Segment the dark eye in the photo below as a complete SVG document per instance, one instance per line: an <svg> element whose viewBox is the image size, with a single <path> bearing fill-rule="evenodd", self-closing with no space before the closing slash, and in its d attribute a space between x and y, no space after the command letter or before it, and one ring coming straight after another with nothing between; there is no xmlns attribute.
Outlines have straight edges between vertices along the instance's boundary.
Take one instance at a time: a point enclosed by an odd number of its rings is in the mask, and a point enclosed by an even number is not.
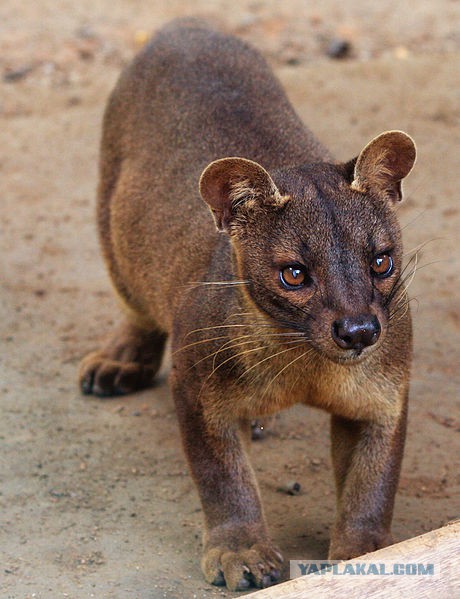
<svg viewBox="0 0 460 599"><path fill-rule="evenodd" d="M310 279L305 270L305 268L299 265L292 265L283 268L280 272L279 276L281 282L285 288L290 290L298 288L308 283Z"/></svg>
<svg viewBox="0 0 460 599"><path fill-rule="evenodd" d="M371 263L371 270L373 275L378 278L385 278L391 275L394 266L392 257L387 254L381 254L376 256Z"/></svg>

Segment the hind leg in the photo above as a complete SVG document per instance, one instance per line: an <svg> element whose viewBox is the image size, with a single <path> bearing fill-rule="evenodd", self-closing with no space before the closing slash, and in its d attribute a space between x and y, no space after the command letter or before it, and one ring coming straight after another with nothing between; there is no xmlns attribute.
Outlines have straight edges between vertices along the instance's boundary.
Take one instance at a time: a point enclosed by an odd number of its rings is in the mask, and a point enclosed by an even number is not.
<svg viewBox="0 0 460 599"><path fill-rule="evenodd" d="M151 386L154 378L160 367L167 336L164 332L152 331L146 331L126 321L120 326L101 350L87 355L80 364L79 377L80 388L84 394L92 394L102 397L106 397L130 393Z"/></svg>

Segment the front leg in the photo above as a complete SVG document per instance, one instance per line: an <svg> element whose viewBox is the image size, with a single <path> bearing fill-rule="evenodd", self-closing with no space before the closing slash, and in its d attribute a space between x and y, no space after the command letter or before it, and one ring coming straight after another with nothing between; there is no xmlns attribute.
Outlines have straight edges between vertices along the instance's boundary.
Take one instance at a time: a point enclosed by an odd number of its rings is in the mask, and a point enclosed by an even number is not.
<svg viewBox="0 0 460 599"><path fill-rule="evenodd" d="M337 514L330 545L329 559L349 559L391 544L392 539L390 530L395 496L398 482L403 452L406 428L406 398L395 416L390 418L384 423L374 423L348 420L333 415L331 425L332 455L336 481L337 495Z"/></svg>
<svg viewBox="0 0 460 599"><path fill-rule="evenodd" d="M197 485L205 517L204 552L201 564L206 580L215 585L226 584L229 590L243 590L250 586L267 587L279 580L282 557L269 538L254 474L247 458L237 425L213 423L202 406L212 404L220 398L212 398L212 391L192 390L193 384L187 376L187 383L180 380L185 377L174 374L171 381L185 450L194 479ZM221 396L225 390L219 390Z"/></svg>

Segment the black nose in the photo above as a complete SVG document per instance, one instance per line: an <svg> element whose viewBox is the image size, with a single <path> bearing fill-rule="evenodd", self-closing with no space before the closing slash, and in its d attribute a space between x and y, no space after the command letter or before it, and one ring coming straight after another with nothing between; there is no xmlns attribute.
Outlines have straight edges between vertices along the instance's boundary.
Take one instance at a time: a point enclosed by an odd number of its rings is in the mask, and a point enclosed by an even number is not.
<svg viewBox="0 0 460 599"><path fill-rule="evenodd" d="M332 336L337 345L343 349L350 349L361 350L365 347L370 346L376 343L380 335L381 329L379 321L375 315L367 314L363 314L353 317L348 317L335 321L332 325Z"/></svg>

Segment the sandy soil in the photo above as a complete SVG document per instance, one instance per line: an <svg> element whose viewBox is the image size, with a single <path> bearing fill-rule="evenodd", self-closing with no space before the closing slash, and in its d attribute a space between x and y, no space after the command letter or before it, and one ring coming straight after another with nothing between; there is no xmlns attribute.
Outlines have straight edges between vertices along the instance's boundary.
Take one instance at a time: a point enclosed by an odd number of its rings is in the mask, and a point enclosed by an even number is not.
<svg viewBox="0 0 460 599"><path fill-rule="evenodd" d="M166 382L167 362L158 387L122 400L102 401L81 396L76 386L77 363L117 321L118 312L99 253L93 216L100 120L105 100L121 68L151 32L173 16L195 13L219 19L223 27L251 40L268 56L303 118L340 159L352 158L372 136L386 129L403 128L419 143L419 161L406 186L406 200L400 210L407 251L420 245L419 270L410 290L414 298L415 352L407 449L394 517L394 532L398 541L430 530L457 516L459 493L459 332L458 186L460 130L460 4L456 0L437 0L373 3L357 0L344 3L326 0L315 7L301 0L216 2L196 0L193 11L181 0L148 2L123 0L61 1L4 0L0 9L0 170L2 187L0 209L0 396L0 507L0 596L9 598L90 597L130 598L229 597L233 594L204 584L199 568L202 513L182 452L172 402ZM334 504L327 415L298 407L279 416L273 433L253 447L253 458L273 535L287 559L325 557ZM339 39L351 43L349 55L341 61L328 57L327 49ZM300 496L288 496L278 491L280 485L296 480L303 487Z"/></svg>

